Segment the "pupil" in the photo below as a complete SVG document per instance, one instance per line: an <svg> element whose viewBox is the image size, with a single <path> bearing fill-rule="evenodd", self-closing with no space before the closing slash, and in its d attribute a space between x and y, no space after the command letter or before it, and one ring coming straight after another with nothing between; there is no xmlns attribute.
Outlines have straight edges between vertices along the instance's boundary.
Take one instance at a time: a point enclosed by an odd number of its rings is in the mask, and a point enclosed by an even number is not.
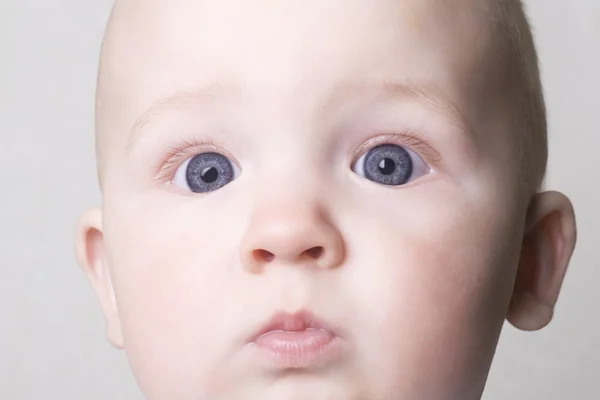
<svg viewBox="0 0 600 400"><path fill-rule="evenodd" d="M388 158L385 158L379 163L378 168L381 173L385 175L390 175L394 172L396 167L395 163L392 159Z"/></svg>
<svg viewBox="0 0 600 400"><path fill-rule="evenodd" d="M214 167L210 167L206 168L202 171L201 176L202 180L207 183L212 183L216 181L218 177L218 173L216 168Z"/></svg>

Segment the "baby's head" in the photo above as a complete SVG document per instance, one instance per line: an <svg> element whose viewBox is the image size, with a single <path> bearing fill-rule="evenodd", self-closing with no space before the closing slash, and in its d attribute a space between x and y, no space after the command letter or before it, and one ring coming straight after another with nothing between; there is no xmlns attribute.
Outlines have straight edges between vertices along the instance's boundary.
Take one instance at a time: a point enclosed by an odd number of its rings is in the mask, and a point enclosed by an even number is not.
<svg viewBox="0 0 600 400"><path fill-rule="evenodd" d="M102 206L82 215L77 232L77 257L93 283L107 320L107 336L114 346L125 349L138 383L149 400L328 399L353 400L473 400L481 395L504 319L523 330L537 330L549 323L575 241L575 221L570 201L558 192L538 193L546 165L545 113L534 46L520 2L509 0L362 0L276 1L129 0L117 2L105 37L100 70L97 105L97 147Z"/></svg>

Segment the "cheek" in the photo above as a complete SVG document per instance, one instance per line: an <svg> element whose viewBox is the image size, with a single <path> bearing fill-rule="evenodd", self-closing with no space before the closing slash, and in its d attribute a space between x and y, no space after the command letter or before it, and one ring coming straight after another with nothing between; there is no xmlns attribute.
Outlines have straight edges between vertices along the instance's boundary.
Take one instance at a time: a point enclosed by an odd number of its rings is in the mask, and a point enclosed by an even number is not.
<svg viewBox="0 0 600 400"><path fill-rule="evenodd" d="M455 388L457 393L462 393L461 383L473 390L473 381L464 377L474 377L487 372L486 365L490 362L505 315L518 254L518 235L514 234L515 216L497 213L493 203L472 204L448 194L444 203L407 201L407 204L417 204L409 210L382 208L387 214L363 219L355 216L352 225L346 228L355 232L349 247L358 249L351 264L357 266L350 276L348 297L360 315L368 316L370 322L359 325L363 328L359 340L364 340L364 347L373 350L364 353L365 363L382 371L384 382L401 382L402 390L417 386L428 392L436 387Z"/></svg>
<svg viewBox="0 0 600 400"><path fill-rule="evenodd" d="M140 385L146 392L155 394L156 398L184 398L185 394L208 386L215 358L225 350L219 348L218 327L226 326L219 318L218 308L227 306L227 260L220 258L229 253L218 248L227 247L226 236L215 234L215 222L208 213L202 213L197 206L182 204L178 206L149 201L144 206L112 213L105 230L110 265L112 270L119 312L127 353ZM190 382L198 387L190 389Z"/></svg>

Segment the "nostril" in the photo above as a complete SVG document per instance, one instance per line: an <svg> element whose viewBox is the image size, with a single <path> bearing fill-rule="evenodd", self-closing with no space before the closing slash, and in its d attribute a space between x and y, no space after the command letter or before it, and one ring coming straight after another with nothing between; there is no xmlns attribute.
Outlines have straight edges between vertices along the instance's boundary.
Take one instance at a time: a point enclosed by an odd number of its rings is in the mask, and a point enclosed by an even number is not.
<svg viewBox="0 0 600 400"><path fill-rule="evenodd" d="M274 254L268 251L262 249L258 249L253 251L253 257L255 261L262 262L269 262L273 260L274 256Z"/></svg>
<svg viewBox="0 0 600 400"><path fill-rule="evenodd" d="M322 254L324 250L325 249L321 246L315 246L317 247L313 247L305 251L311 256L311 257L315 259L319 258Z"/></svg>

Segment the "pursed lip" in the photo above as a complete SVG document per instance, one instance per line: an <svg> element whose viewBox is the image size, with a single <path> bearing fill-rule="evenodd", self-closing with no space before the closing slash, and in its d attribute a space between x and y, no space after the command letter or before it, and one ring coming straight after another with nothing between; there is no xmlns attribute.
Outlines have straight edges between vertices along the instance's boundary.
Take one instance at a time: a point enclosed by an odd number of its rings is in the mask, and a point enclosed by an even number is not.
<svg viewBox="0 0 600 400"><path fill-rule="evenodd" d="M250 343L254 342L260 337L270 332L278 331L287 332L300 332L309 329L318 329L325 330L338 337L338 334L335 329L326 322L307 310L303 309L294 313L290 313L282 311L275 312L269 320L261 326L261 328L251 336L248 341Z"/></svg>
<svg viewBox="0 0 600 400"><path fill-rule="evenodd" d="M339 330L324 320L305 309L292 313L280 311L275 312L269 320L249 338L248 345L252 353L256 355L255 359L261 367L273 371L296 369L309 369L313 370L342 363L347 354L347 344L343 337L339 335Z"/></svg>

